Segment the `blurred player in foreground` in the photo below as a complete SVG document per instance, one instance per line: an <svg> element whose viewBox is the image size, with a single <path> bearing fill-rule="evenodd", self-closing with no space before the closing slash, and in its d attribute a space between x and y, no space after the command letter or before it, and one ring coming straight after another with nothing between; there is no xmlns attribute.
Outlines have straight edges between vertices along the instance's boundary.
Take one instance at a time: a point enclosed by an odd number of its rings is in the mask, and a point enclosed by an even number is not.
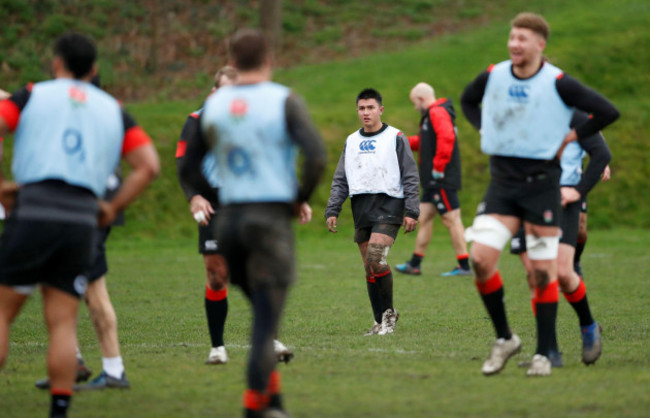
<svg viewBox="0 0 650 418"><path fill-rule="evenodd" d="M51 390L51 416L66 416L72 393L77 361L75 353L78 301L85 293L88 281L85 275L92 261L94 232L97 226L105 227L111 223L117 214L139 195L159 172L158 156L150 138L121 108L116 100L89 82L96 73L96 48L91 40L80 34L66 34L56 41L52 66L54 80L34 84L16 92L8 99L0 102L0 135L15 131L12 171L16 183L4 181L0 176L0 198L10 214L0 239L0 366L4 363L8 352L10 326L30 294L40 282L43 296L44 314L50 339L47 360ZM120 191L111 202L97 200L105 191L107 179L119 162L120 154L132 168Z"/></svg>
<svg viewBox="0 0 650 418"><path fill-rule="evenodd" d="M618 118L619 112L608 100L544 60L543 54L550 31L548 24L542 16L531 13L520 13L513 19L507 44L511 59L491 66L467 86L461 98L462 108L467 118L481 133L481 150L490 156L490 185L477 211L473 225L466 231L466 239L472 242L471 259L478 291L495 328L497 338L481 372L487 376L497 374L505 367L506 361L521 349L521 339L509 328L504 301L504 287L497 265L501 252L512 236L523 223L535 287L535 305L537 332L537 346L527 376L547 376L551 374L550 352L556 339L556 323L558 299L557 260L560 233L559 226L561 207L560 178L562 171L559 159L566 144L594 134ZM570 123L575 107L593 115L592 119L572 129Z"/></svg>
<svg viewBox="0 0 650 418"><path fill-rule="evenodd" d="M224 331L228 310L228 275L227 266L216 236L216 224L219 208L219 192L220 182L216 167L216 161L213 153L208 153L202 163L202 173L214 191L209 195L203 195L182 179L180 175L180 168L183 162L188 142L198 135L200 130L199 119L203 109L199 109L189 115L184 125L178 142L176 151L177 171L180 185L190 204L190 210L194 218L198 222L199 252L203 255L206 274L205 301L204 303L210 337L212 345L206 364L212 365L228 363L228 357L224 341ZM221 87L234 84L237 79L237 70L231 66L225 66L214 75L214 85L211 90L211 95ZM289 362L295 354L282 343L275 338L274 347L279 361Z"/></svg>
<svg viewBox="0 0 650 418"><path fill-rule="evenodd" d="M200 116L200 135L190 140L180 172L182 179L204 195L213 193L200 168L207 152L214 153L221 182L219 197L222 206L217 222L217 236L227 263L232 283L242 288L253 308L252 343L247 372L247 388L244 394L244 412L246 417L277 416L286 416L281 397L280 375L276 368L277 361L272 341L278 330L288 291L295 279L294 248L291 218L297 215L302 223L311 219L311 209L307 203L324 170L326 154L322 141L303 104L287 87L271 82L272 59L268 45L261 31L244 29L235 33L229 43L230 60L239 73L236 85L223 87L209 97ZM296 178L296 145L304 155L300 185Z"/></svg>
<svg viewBox="0 0 650 418"><path fill-rule="evenodd" d="M562 202L561 225L561 236L558 251L558 280L560 289L578 316L582 340L582 361L587 365L594 364L600 356L602 347L599 324L593 318L587 297L586 286L581 276L575 271L573 261L577 241L581 210L581 204L596 184L611 158L611 153L602 135L598 133L568 144L561 156L562 175L560 181ZM527 254L525 235L521 228L511 242L511 253L519 254L526 269L528 280L532 295L532 307L536 307L532 266ZM559 350L557 341L554 341L549 352L549 358L552 367L563 367L562 354ZM589 115L577 110L572 118L571 127L577 126L587 121ZM582 161L585 154L589 154L589 162L584 173L582 171Z"/></svg>
<svg viewBox="0 0 650 418"><path fill-rule="evenodd" d="M124 213L120 212L110 226L101 227L96 230L94 259L88 275L88 286L84 298L92 322L96 333L102 355L102 372L89 383L84 385L75 385L74 390L93 390L109 388L127 389L131 386L126 376L124 364L120 352L119 342L117 330L117 317L106 286L106 275L108 268L106 253L106 242L110 234L112 226L124 225ZM109 201L116 195L122 182L120 166L109 176L103 199ZM76 383L86 382L92 373L85 364L79 347L77 347L77 354ZM35 386L41 389L48 389L50 385L49 378L44 378L36 381ZM91 79L91 83L100 88L100 79L97 75Z"/></svg>

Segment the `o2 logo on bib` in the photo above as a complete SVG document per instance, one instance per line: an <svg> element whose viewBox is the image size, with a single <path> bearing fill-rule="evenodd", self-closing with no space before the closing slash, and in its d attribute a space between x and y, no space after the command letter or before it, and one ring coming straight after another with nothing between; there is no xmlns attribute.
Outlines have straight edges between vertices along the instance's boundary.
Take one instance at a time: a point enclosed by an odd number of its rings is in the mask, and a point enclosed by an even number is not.
<svg viewBox="0 0 650 418"><path fill-rule="evenodd" d="M227 157L227 163L228 167L234 174L239 176L243 175L247 173L254 174L253 168L252 167L251 158L248 152L241 148L234 148L228 152Z"/></svg>
<svg viewBox="0 0 650 418"><path fill-rule="evenodd" d="M80 132L73 129L67 129L63 135L63 147L66 154L74 157L78 157L80 162L85 162L85 153L83 147L83 141L82 136Z"/></svg>

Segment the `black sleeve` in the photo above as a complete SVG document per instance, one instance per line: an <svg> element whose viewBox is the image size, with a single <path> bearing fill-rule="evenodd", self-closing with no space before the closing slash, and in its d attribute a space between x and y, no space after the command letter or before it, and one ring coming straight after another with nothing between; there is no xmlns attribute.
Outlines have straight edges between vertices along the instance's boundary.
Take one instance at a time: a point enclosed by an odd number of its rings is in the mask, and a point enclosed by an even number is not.
<svg viewBox="0 0 650 418"><path fill-rule="evenodd" d="M301 173L301 179L298 192L298 202L304 202L308 201L316 187L321 177L325 167L326 161L326 151L321 136L310 118L305 104L298 96L291 94L287 99L285 103L285 110L287 127L290 137L301 149L304 158Z"/></svg>
<svg viewBox="0 0 650 418"><path fill-rule="evenodd" d="M130 129L136 126L137 126L137 124L134 118L127 112L122 108L121 108L123 127L124 125L124 131L125 133Z"/></svg>
<svg viewBox="0 0 650 418"><path fill-rule="evenodd" d="M181 144L176 154L176 158L177 176L181 187L188 201L195 195L200 194L189 183L185 181L180 174L181 172L181 166L187 152L185 147L185 152L181 149L183 141L188 146L190 139L199 135L199 119L190 114L186 120L179 139L179 144Z"/></svg>
<svg viewBox="0 0 650 418"><path fill-rule="evenodd" d="M325 219L333 216L338 217L342 209L342 205L349 195L349 186L347 180L345 169L345 159L346 145L345 143L334 173L331 185L330 196L328 200L326 208L324 212Z"/></svg>
<svg viewBox="0 0 650 418"><path fill-rule="evenodd" d="M201 121L200 116L197 122L199 128L196 135L187 138L187 146L184 158L180 162L178 171L179 175L179 181L186 184L203 196L209 196L214 193L210 185L201 172L201 168L203 160L208 151L208 147L203 135L201 128L200 130Z"/></svg>
<svg viewBox="0 0 650 418"><path fill-rule="evenodd" d="M596 134L601 130L616 120L620 115L618 109L608 100L594 90L587 87L582 84L574 78L565 74L556 81L556 86L558 93L564 102L569 106L583 111L594 116L584 123L575 127L576 132L579 138L585 137Z"/></svg>
<svg viewBox="0 0 650 418"><path fill-rule="evenodd" d="M482 101L489 75L487 70L477 76L465 89L461 97L461 108L467 119L477 130L481 130L481 108L480 106Z"/></svg>
<svg viewBox="0 0 650 418"><path fill-rule="evenodd" d="M579 183L575 187L582 197L585 197L598 182L605 168L611 159L611 153L601 133L597 133L586 137L578 139L579 145L589 154L589 162L583 174ZM589 117L584 112L576 111L571 125L581 125L588 121Z"/></svg>
<svg viewBox="0 0 650 418"><path fill-rule="evenodd" d="M26 86L12 93L8 100L10 100L15 103L18 108L22 111L26 105L28 101L31 96L31 91L32 85L31 83Z"/></svg>

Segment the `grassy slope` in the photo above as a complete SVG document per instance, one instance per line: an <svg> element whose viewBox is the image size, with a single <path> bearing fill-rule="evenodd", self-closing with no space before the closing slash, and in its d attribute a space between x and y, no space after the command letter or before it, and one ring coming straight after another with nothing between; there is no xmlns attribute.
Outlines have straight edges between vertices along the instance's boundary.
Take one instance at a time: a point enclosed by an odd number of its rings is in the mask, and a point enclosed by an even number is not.
<svg viewBox="0 0 650 418"><path fill-rule="evenodd" d="M299 280L291 294L280 338L297 352L291 364L280 365L288 408L296 417L419 417L442 416L532 417L565 416L579 417L646 416L650 403L646 390L650 382L650 325L646 313L647 291L645 269L650 238L640 230L593 231L583 262L592 310L604 328L604 355L593 368L580 364L580 342L577 319L568 304L560 300L558 334L566 366L549 378L531 379L515 363L531 358L535 344L534 324L523 269L516 257L505 255L501 262L511 326L524 340L523 354L514 358L500 375L486 379L479 371L494 334L470 278L444 279L437 275L453 264L453 254L446 233L435 236L420 277L395 276L395 305L401 314L396 334L383 338L362 337L372 320L363 279L363 270L350 228L343 228L338 235L301 233L298 242ZM132 390L78 394L74 399L71 416L87 417L239 416L248 342L249 309L240 292L231 289L226 338L231 361L226 367L208 367L203 364L209 345L203 309L203 272L194 240L158 240L154 247L128 242L109 242L110 266L109 287L120 321L120 339ZM44 375L45 337L39 297L32 299L14 326L10 357L0 376L2 417L43 416L48 406L48 395L32 387L34 380ZM84 309L81 314L79 336L87 363L97 373L101 366L96 340ZM415 235L401 235L388 258L391 266L409 257Z"/></svg>
<svg viewBox="0 0 650 418"><path fill-rule="evenodd" d="M463 189L460 195L466 223L470 222L473 212L485 189L487 178L487 158L479 152L479 137L460 112L459 98L465 85L489 64L506 58L507 21L471 32L441 37L431 41L417 43L401 50L279 71L275 75L276 80L288 84L305 97L328 145L330 158L328 171L314 201L315 216L319 219L329 192L329 183L345 137L359 126L353 104L356 93L365 86L375 86L385 96L384 120L410 134L416 132L418 117L408 99L408 91L417 82L423 80L433 83L439 97L449 97L456 103L463 167ZM612 99L622 112L622 118L604 132L615 156L612 162L613 180L596 188L590 197L592 225L600 227L619 225L650 227L648 196L638 191L645 189L650 173L650 165L646 164L649 148L650 82L646 68L650 68L650 35L645 17L650 8L646 2L598 0L590 3L589 7L573 1L545 11L553 30L546 53L554 63ZM128 216L143 222L131 222L128 231L140 234L175 236L192 234L194 229L175 179L174 145L186 114L198 107L203 98L199 97L187 102L143 103L127 106L156 140L163 160L163 175Z"/></svg>

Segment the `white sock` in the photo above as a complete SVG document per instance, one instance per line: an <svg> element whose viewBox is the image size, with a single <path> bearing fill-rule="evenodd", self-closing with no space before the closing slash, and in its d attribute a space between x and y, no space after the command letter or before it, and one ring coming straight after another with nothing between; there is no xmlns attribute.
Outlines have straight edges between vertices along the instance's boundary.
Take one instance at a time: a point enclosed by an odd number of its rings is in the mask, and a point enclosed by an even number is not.
<svg viewBox="0 0 650 418"><path fill-rule="evenodd" d="M125 371L122 358L123 357L119 356L110 358L103 357L102 360L103 370L110 376L115 378L120 379Z"/></svg>
<svg viewBox="0 0 650 418"><path fill-rule="evenodd" d="M76 354L77 360L81 362L82 361L83 361L82 355L79 349L79 347L76 347Z"/></svg>

